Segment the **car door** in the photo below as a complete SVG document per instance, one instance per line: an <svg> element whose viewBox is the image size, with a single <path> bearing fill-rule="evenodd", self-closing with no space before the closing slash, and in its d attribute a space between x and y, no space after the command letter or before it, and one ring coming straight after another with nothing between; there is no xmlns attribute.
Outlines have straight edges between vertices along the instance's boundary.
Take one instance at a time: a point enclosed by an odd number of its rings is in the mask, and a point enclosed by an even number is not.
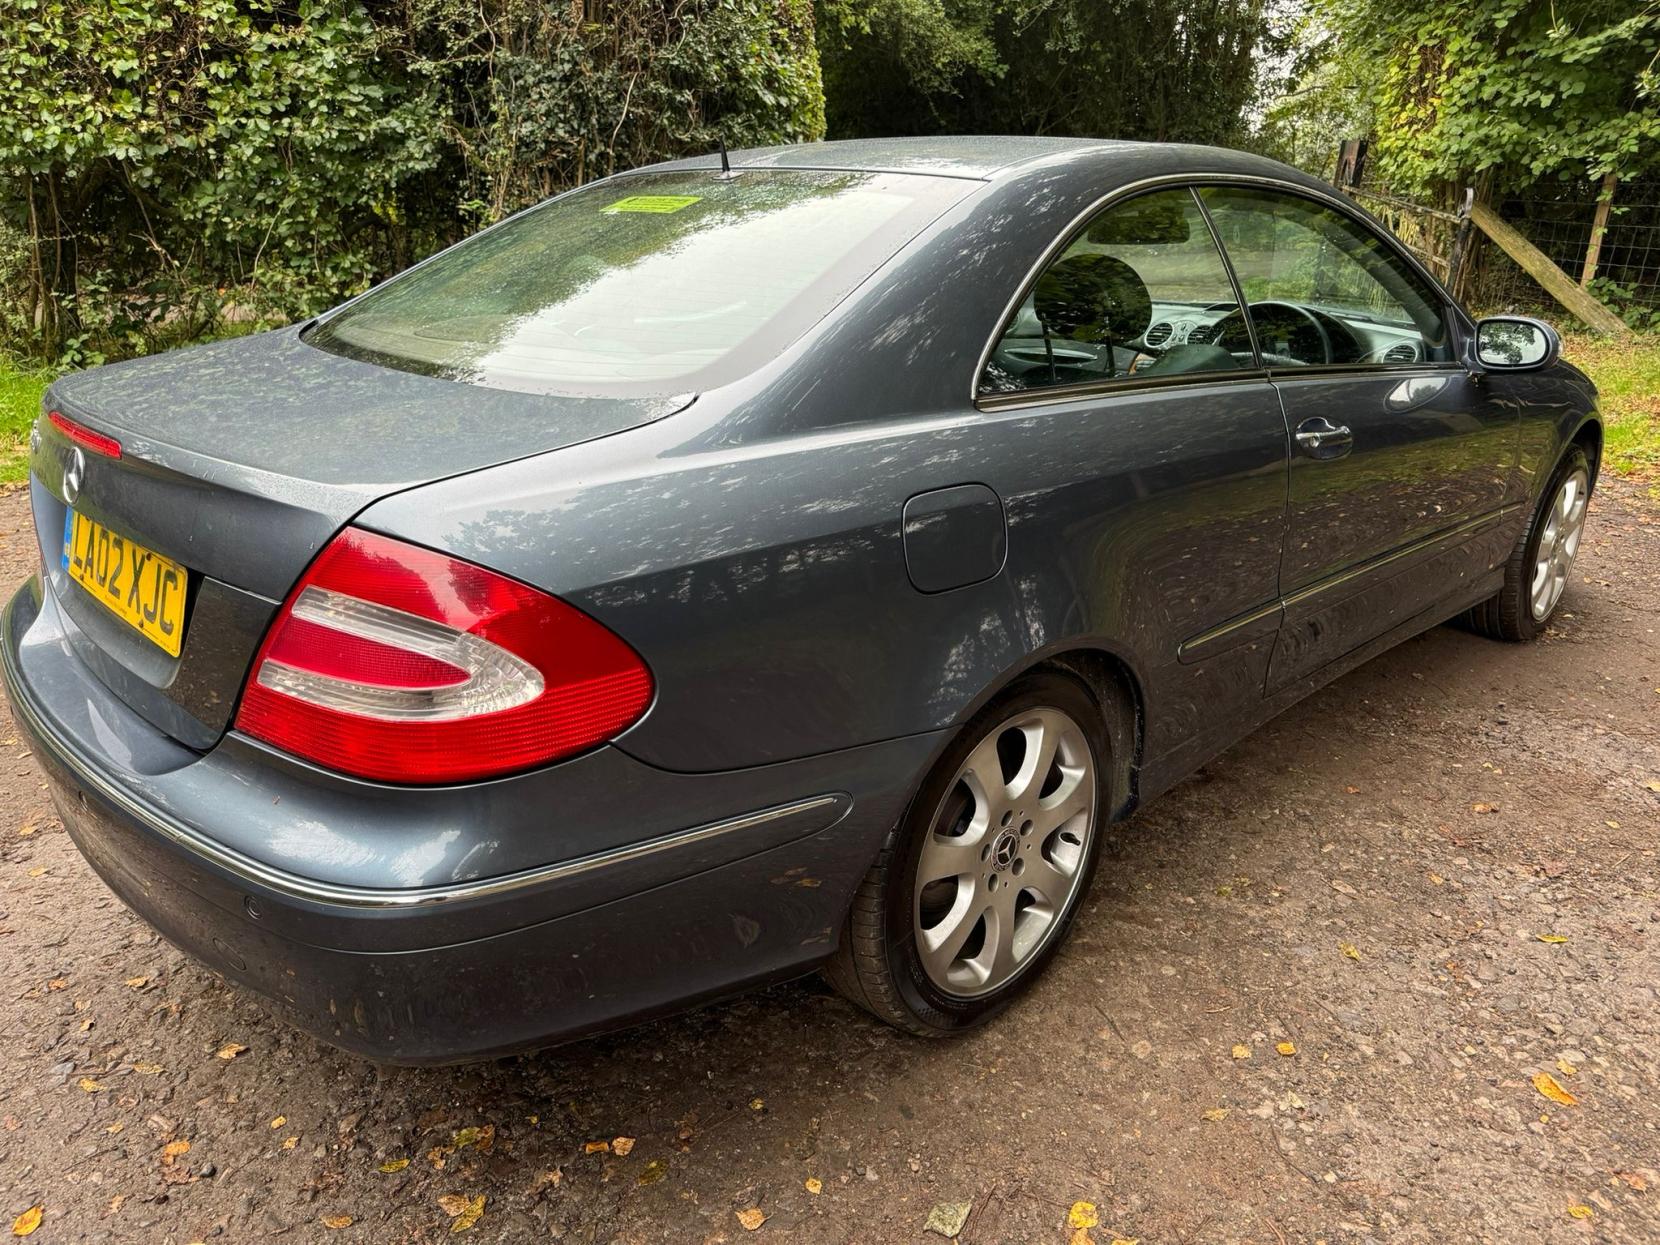
<svg viewBox="0 0 1660 1245"><path fill-rule="evenodd" d="M1456 359L1453 314L1444 296L1395 246L1337 204L1291 191L1242 184L1205 187L1200 193L1244 294L1250 321L1291 432L1287 536L1279 578L1286 611L1267 680L1270 692L1312 674L1372 639L1469 590L1505 556L1499 524L1514 472L1517 430L1515 412L1494 400ZM1225 325L1224 333L1243 341L1242 326Z"/></svg>
<svg viewBox="0 0 1660 1245"><path fill-rule="evenodd" d="M1011 565L1059 566L1063 573L1040 582L1066 585L1073 628L1128 650L1144 688L1147 766L1185 772L1254 722L1280 612L1277 580L1283 534L1287 433L1278 400L1248 341L1236 350L1223 349L1211 339L1216 324L1238 311L1238 297L1193 191L1185 186L1151 191L1106 207L1077 231L1038 273L988 350L976 399L981 409L1019 438L1042 471L1029 482L1006 485Z"/></svg>

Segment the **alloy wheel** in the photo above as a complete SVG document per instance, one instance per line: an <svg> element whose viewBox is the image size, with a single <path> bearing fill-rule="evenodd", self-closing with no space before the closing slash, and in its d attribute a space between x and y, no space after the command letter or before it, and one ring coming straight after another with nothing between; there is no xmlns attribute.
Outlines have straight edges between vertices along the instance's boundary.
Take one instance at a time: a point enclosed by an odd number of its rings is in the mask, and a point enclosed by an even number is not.
<svg viewBox="0 0 1660 1245"><path fill-rule="evenodd" d="M1060 926L1081 885L1097 814L1097 761L1082 727L1060 709L1041 707L1016 713L984 736L962 764L927 831L918 862L913 908L915 936L922 966L935 986L957 997L978 997L1006 985L1033 962Z"/></svg>
<svg viewBox="0 0 1660 1245"><path fill-rule="evenodd" d="M1530 606L1534 620L1541 622L1550 615L1563 593L1582 535L1589 495L1588 474L1582 470L1574 470L1563 480L1547 512L1535 555L1536 559L1530 590Z"/></svg>

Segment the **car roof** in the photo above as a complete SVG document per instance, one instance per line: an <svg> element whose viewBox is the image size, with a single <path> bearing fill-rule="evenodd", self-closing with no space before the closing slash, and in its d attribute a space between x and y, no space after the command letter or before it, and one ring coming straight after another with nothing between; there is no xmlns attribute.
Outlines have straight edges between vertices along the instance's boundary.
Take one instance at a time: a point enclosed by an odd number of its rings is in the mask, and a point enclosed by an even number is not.
<svg viewBox="0 0 1660 1245"><path fill-rule="evenodd" d="M987 181L1059 165L1088 169L1097 176L1115 165L1143 167L1152 162L1193 171L1253 173L1306 180L1305 176L1278 162L1245 152L1201 145L1044 136L956 135L845 140L736 149L727 154L734 169L810 169L919 174ZM646 172L720 167L718 152L635 169Z"/></svg>

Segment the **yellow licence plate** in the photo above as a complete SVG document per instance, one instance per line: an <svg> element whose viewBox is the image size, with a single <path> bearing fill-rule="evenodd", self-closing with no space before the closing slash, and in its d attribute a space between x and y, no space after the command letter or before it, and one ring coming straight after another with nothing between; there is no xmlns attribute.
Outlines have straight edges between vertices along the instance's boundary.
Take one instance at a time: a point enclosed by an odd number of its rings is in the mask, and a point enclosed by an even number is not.
<svg viewBox="0 0 1660 1245"><path fill-rule="evenodd" d="M96 600L174 658L179 656L184 626L188 575L185 567L122 536L70 508L66 513L62 566Z"/></svg>

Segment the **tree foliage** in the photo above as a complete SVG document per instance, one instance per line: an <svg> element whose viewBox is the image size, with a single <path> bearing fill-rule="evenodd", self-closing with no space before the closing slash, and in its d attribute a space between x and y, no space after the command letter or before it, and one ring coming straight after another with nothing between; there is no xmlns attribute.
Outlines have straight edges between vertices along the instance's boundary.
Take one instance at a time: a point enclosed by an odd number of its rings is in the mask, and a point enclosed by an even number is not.
<svg viewBox="0 0 1660 1245"><path fill-rule="evenodd" d="M0 331L45 353L143 349L200 332L224 313L285 319L335 302L475 226L595 175L727 143L793 141L821 136L824 110L809 0L195 0L8 0L0 28L0 280L9 288Z"/></svg>
<svg viewBox="0 0 1660 1245"><path fill-rule="evenodd" d="M1254 98L1262 59L1277 49L1279 25L1271 21L1268 0L820 0L819 39L833 137L938 132L1058 134L1222 143L1241 134L1245 110Z"/></svg>
<svg viewBox="0 0 1660 1245"><path fill-rule="evenodd" d="M1548 177L1594 179L1613 171L1629 176L1660 165L1660 4L1615 0L1487 0L1480 4L1437 2L1403 6L1395 0L1315 0L1316 21L1331 34L1326 63L1371 67L1370 91L1375 112L1374 158L1393 187L1423 193L1466 181L1485 170L1497 170L1512 184Z"/></svg>

